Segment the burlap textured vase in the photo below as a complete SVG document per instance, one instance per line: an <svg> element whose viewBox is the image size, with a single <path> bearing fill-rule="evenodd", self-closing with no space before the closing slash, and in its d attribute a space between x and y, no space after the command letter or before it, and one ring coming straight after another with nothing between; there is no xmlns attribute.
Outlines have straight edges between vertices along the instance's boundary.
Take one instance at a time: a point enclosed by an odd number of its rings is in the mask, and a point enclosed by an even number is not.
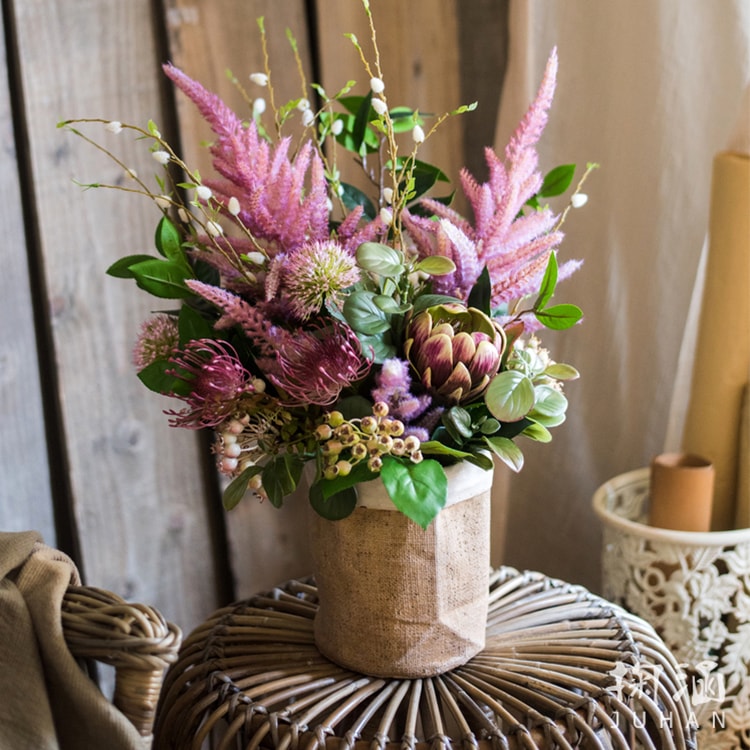
<svg viewBox="0 0 750 750"><path fill-rule="evenodd" d="M341 666L370 675L395 678L416 678L439 674L463 664L484 648L490 569L490 492L493 474L466 463L448 468L448 503L425 531L394 508L380 479L358 486L358 505L352 515L340 521L327 521L312 513L311 539L320 604L314 623L316 644L323 654Z"/></svg>

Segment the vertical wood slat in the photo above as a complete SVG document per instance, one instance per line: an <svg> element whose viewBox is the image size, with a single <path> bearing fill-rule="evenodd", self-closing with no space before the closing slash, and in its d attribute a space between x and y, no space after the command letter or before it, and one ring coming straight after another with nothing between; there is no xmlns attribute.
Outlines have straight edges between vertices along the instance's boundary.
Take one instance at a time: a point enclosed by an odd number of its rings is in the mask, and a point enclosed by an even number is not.
<svg viewBox="0 0 750 750"><path fill-rule="evenodd" d="M425 132L429 131L437 116L463 105L458 70L459 53L456 0L373 0L370 4L375 25L386 94L389 106L408 106L425 114ZM354 45L343 34L354 33L372 66L374 62L367 18L361 3L348 0L319 0L315 3L319 46L320 77L331 92L340 89L349 80L357 81L354 93L365 94L369 90L368 77ZM451 117L420 147L419 158L441 168L454 182L462 165L462 117ZM401 140L401 154L407 155L413 145L407 133ZM448 194L451 188L444 184L436 186L434 194L440 196ZM351 177L351 167L345 173L342 166L342 174ZM342 160L352 164L351 158L343 156Z"/></svg>
<svg viewBox="0 0 750 750"><path fill-rule="evenodd" d="M51 545L56 542L50 477L48 469L43 407L28 264L25 252L26 243L19 177L18 150L15 139L12 115L11 93L7 85L10 62L5 58L13 52L5 48L5 30L0 16L0 90L0 140L5 146L0 152L0 226L3 230L3 260L0 278L0 318L2 325L0 339L0 482L0 529L8 531L38 530Z"/></svg>
<svg viewBox="0 0 750 750"><path fill-rule="evenodd" d="M157 604L167 616L188 629L216 606L214 565L205 507L201 449L193 434L170 431L160 410L163 401L146 391L135 377L129 355L137 325L155 305L145 294L136 294L132 284L103 276L108 264L125 253L150 251L157 214L148 201L103 190L83 192L71 179L117 183L124 179L119 168L73 135L54 128L61 118L102 116L144 125L151 116L158 121L161 107L156 75L156 41L149 0L87 0L62 4L52 0L21 0L14 5L34 181L41 248L46 273L74 507L81 543L82 561L89 580L126 596ZM148 143L129 141L125 133L116 136L101 129L90 132L122 155L144 177L157 171L147 152Z"/></svg>
<svg viewBox="0 0 750 750"><path fill-rule="evenodd" d="M175 405L144 390L129 363L129 350L138 326L154 305L154 300L128 283L103 276L108 263L127 252L149 252L158 215L146 200L98 191L81 192L70 179L120 181L119 170L89 147L53 126L59 118L100 115L143 124L150 118L167 125L171 117L159 97L167 89L159 69L164 57L156 29L162 20L168 32L168 57L243 112L245 105L223 72L231 67L252 97L268 93L247 82L248 73L262 68L256 18L265 15L277 103L300 95L299 81L283 30L289 25L297 39L309 79L313 78L305 6L317 9L320 81L330 92L354 77L367 89L362 65L343 32L353 31L365 45L368 35L361 3L341 0L266 2L262 0L165 0L165 19L154 19L149 0L87 0L63 5L52 0L14 0L34 190L25 200L36 202L54 351L73 505L88 580L126 595L154 603L187 629L220 602L215 583L218 570L206 503L211 500L200 465L210 462L204 444L187 431L170 429L160 409ZM8 240L4 275L0 280L0 310L13 325L4 328L0 356L0 396L4 419L0 434L3 467L0 500L0 528L39 528L54 542L49 482L44 455L44 433L26 269L22 215L12 154L0 153L5 177L0 213ZM469 100L458 79L459 44L455 2L372 0L390 101L441 113ZM298 493L280 512L249 497L226 517L227 537L239 596L309 572L304 491ZM463 162L461 135L472 115L464 115L443 126L420 154L454 178ZM179 132L189 161L208 174L207 157L197 146L207 131L200 131L191 103L178 95ZM144 176L157 172L144 147L95 129L91 134L115 148ZM0 129L12 143L8 93L0 88ZM493 119L497 101L480 103ZM476 28L477 45L487 42L482 28Z"/></svg>
<svg viewBox="0 0 750 750"><path fill-rule="evenodd" d="M228 69L236 76L248 97L269 96L269 91L250 82L247 75L265 69L257 18L264 17L272 70L272 82L277 105L301 95L300 80L286 36L286 28L290 29L296 40L309 79L310 61L304 4L301 0L270 3L259 0L169 0L167 7L169 50L171 61L211 91L217 94L242 117L250 117L249 106L239 90L225 74ZM293 577L309 574L310 562L306 522L306 492L301 489L278 510L248 494L238 506L226 515L227 542L237 597L246 596ZM178 91L176 96L182 152L187 163L198 168L203 178L213 174L207 149L200 144L210 139L210 132L189 100ZM291 126L289 133L300 132Z"/></svg>

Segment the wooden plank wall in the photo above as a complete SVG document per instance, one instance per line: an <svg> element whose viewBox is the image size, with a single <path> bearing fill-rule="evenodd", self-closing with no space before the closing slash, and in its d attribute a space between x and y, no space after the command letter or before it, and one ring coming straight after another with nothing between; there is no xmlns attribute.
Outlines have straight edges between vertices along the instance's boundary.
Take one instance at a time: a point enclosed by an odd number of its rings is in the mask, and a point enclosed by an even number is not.
<svg viewBox="0 0 750 750"><path fill-rule="evenodd" d="M130 349L140 322L154 301L131 284L104 276L106 266L123 254L150 250L157 214L148 201L103 190L82 191L72 180L113 182L125 180L119 168L88 145L55 126L63 118L100 117L143 125L152 118L203 174L210 170L198 143L206 134L188 101L172 92L158 66L169 59L241 111L245 105L224 72L230 68L240 80L263 66L255 19L264 15L279 101L299 95L298 77L284 33L288 26L296 37L307 76L335 90L349 79L365 81L364 71L343 32L353 31L364 44L368 38L365 14L355 0L4 0L0 57L6 74L0 77L0 169L0 217L4 241L0 294L0 409L0 530L39 529L47 540L72 554L89 582L154 605L187 630L221 604L309 570L302 495L280 511L249 500L227 516L222 509L206 436L168 428L161 400L141 387L130 364ZM455 177L464 163L481 175L482 146L492 141L504 65L507 0L372 0L390 100L438 112L475 99L482 101L477 113L449 122L422 154ZM101 130L93 132L143 176L154 172L153 164L143 146Z"/></svg>

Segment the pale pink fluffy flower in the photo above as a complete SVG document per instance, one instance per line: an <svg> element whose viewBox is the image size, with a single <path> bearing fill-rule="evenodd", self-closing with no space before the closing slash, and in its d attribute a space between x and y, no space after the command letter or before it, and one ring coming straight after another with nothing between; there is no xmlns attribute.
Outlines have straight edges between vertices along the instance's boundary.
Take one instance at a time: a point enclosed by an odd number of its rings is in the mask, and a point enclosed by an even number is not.
<svg viewBox="0 0 750 750"><path fill-rule="evenodd" d="M161 313L153 316L144 321L139 332L132 354L133 362L138 371L143 369L157 360L169 358L177 347L179 342L179 335L177 321L174 316Z"/></svg>

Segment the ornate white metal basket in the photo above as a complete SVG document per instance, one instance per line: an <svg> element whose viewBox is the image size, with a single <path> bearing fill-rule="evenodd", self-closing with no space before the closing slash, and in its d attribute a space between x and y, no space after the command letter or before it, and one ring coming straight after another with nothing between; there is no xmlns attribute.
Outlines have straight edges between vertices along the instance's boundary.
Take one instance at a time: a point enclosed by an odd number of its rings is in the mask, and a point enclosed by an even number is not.
<svg viewBox="0 0 750 750"><path fill-rule="evenodd" d="M651 623L673 652L685 671L685 689L690 690L692 704L701 727L700 746L730 750L750 749L750 529L700 533L662 529L646 525L649 496L649 468L644 468L617 476L598 488L593 497L594 508L603 523L603 594Z"/></svg>

